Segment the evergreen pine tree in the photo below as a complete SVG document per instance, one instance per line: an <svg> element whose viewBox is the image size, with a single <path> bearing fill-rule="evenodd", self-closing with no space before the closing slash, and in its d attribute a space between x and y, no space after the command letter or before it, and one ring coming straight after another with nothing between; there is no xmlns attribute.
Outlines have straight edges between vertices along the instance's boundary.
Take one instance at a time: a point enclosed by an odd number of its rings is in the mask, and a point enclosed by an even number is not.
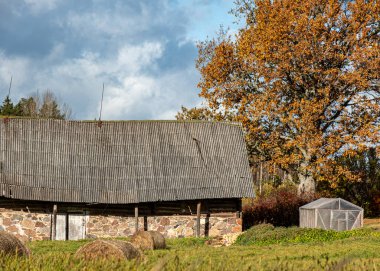
<svg viewBox="0 0 380 271"><path fill-rule="evenodd" d="M14 106L9 96L6 96L6 97L3 102L3 104L0 108L0 114L6 116L14 115Z"/></svg>

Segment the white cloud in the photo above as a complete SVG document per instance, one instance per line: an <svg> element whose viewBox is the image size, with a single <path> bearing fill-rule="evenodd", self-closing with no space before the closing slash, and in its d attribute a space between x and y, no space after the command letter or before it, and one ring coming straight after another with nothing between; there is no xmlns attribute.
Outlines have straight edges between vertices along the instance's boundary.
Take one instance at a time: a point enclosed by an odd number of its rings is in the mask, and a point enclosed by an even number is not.
<svg viewBox="0 0 380 271"><path fill-rule="evenodd" d="M43 49L37 50L39 44L35 43L31 46L25 46L22 51L12 51L11 45L4 49L9 54L5 61L0 61L0 88L6 90L12 73L16 82L13 100L29 95L37 90L51 89L61 100L71 106L76 119L93 119L99 116L101 91L103 82L105 83L105 94L103 108L103 119L173 119L182 104L188 107L195 106L200 101L196 87L199 75L195 68L194 61L196 52L195 45L189 41L189 14L176 4L167 0L134 2L101 0L84 2L68 1L57 9L60 0L49 1L45 0L24 0L30 12L25 12L25 5L21 8L15 8L24 15L16 18L14 22L29 22L37 25L34 29L45 30L45 25L49 26ZM33 15L53 10L41 16ZM20 31L21 38L29 39ZM24 57L11 57L19 54Z"/></svg>
<svg viewBox="0 0 380 271"><path fill-rule="evenodd" d="M103 14L95 13L76 13L70 12L64 22L66 26L72 29L76 33L83 36L88 36L95 35L98 33L115 35L120 34L124 28L116 27L115 22L115 17L111 17L108 13ZM122 25L127 25L127 18L125 22L121 21L118 22L117 25L124 24ZM88 31L80 31L84 29Z"/></svg>
<svg viewBox="0 0 380 271"><path fill-rule="evenodd" d="M125 14L120 10L110 10L112 11L103 10L98 12L94 11L82 13L74 12L69 12L67 17L59 23L70 29L78 35L84 37L91 38L91 39L100 35L106 35L112 37L116 37L128 35L145 31L150 27L151 14ZM86 28L86 32L82 30Z"/></svg>
<svg viewBox="0 0 380 271"><path fill-rule="evenodd" d="M122 85L114 86L106 89L105 97L103 105L103 113L104 119L122 119L126 116L135 120L139 116L145 116L150 119L174 119L175 115L180 109L180 105L190 101L196 96L196 90L192 87L195 75L188 71L177 71L179 72L165 74L158 76L137 76L129 75L125 77ZM98 104L98 109L101 107Z"/></svg>
<svg viewBox="0 0 380 271"><path fill-rule="evenodd" d="M103 68L100 64L100 60L98 54L90 52L84 52L80 58L76 58L67 60L62 63L57 65L53 67L53 71L52 72L56 74L54 75L74 78L93 78L98 77L101 73Z"/></svg>
<svg viewBox="0 0 380 271"><path fill-rule="evenodd" d="M106 79L111 77L118 79L119 82L122 82L128 74L143 74L156 67L156 60L160 59L164 50L164 45L158 42L146 42L140 45L128 45L126 44L113 55L108 57L109 58L102 57L97 53L86 51L78 58L69 59L53 67L53 72L60 76L76 78L101 78ZM59 48L53 50L51 54L55 55L55 51L61 49Z"/></svg>
<svg viewBox="0 0 380 271"><path fill-rule="evenodd" d="M171 109L167 110L155 116L155 119L166 120L170 120L175 119L176 114L178 113L179 109Z"/></svg>
<svg viewBox="0 0 380 271"><path fill-rule="evenodd" d="M59 44L55 44L46 57L45 61L50 62L55 61L61 59L64 54L65 49L65 45L62 43L57 43Z"/></svg>
<svg viewBox="0 0 380 271"><path fill-rule="evenodd" d="M143 69L153 65L155 60L161 58L163 51L163 45L158 42L145 42L139 46L135 46L127 45L121 48L118 53L117 62L120 68L125 69L132 72L139 72Z"/></svg>
<svg viewBox="0 0 380 271"><path fill-rule="evenodd" d="M133 114L133 111L137 109L142 106L148 109L148 105L143 103L149 101L155 93L155 82L154 78L149 77L145 76L130 76L125 78L123 85L115 87L107 88L107 91L103 106L103 115L105 119L120 119L126 115Z"/></svg>
<svg viewBox="0 0 380 271"><path fill-rule="evenodd" d="M63 44L54 47L49 55L38 63L26 58L4 58L0 67L0 77L4 88L9 81L11 69L18 72L15 76L19 82L18 90L24 90L24 94L19 91L17 96L12 96L18 98L29 95L37 90L51 89L61 100L72 106L74 117L82 119L93 119L98 117L100 106L101 88L103 81L106 85L103 106L103 119L173 119L181 105L192 103L197 92L194 85L197 75L191 62L187 68L175 71L171 70L157 72L157 68L152 72L152 67L158 67L158 63L165 49L165 45L158 42L146 42L139 45L125 45L115 52L113 56L105 58L96 53L90 52L85 52L79 57L45 66L44 63L50 61L64 50Z"/></svg>
<svg viewBox="0 0 380 271"><path fill-rule="evenodd" d="M37 15L38 14L53 10L54 9L55 9L60 1L61 0L24 0L25 4L29 7L32 13Z"/></svg>
<svg viewBox="0 0 380 271"><path fill-rule="evenodd" d="M0 85L2 89L8 90L9 84L11 77L13 77L12 84L12 89L18 91L17 88L28 82L29 78L29 73L30 59L23 57L9 57L5 56L5 54L0 52ZM12 92L15 93L15 91Z"/></svg>

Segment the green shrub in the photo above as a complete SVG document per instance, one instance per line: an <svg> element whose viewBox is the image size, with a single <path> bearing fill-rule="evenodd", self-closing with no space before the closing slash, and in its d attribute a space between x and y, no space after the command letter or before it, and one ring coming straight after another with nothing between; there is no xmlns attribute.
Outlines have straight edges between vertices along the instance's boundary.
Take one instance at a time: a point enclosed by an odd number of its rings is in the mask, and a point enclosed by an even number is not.
<svg viewBox="0 0 380 271"><path fill-rule="evenodd" d="M270 224L260 224L255 226L254 226L239 236L236 243L244 245L251 244L268 244L281 243L287 240L294 238L304 230L296 227L287 228L283 227L275 227Z"/></svg>
<svg viewBox="0 0 380 271"><path fill-rule="evenodd" d="M251 228L238 237L236 244L243 245L265 245L281 243L299 243L322 242L338 240L353 237L376 236L380 237L380 233L368 228L357 229L349 231L340 231L317 229L304 228L292 227L288 228L282 227L275 227L270 224L261 224Z"/></svg>

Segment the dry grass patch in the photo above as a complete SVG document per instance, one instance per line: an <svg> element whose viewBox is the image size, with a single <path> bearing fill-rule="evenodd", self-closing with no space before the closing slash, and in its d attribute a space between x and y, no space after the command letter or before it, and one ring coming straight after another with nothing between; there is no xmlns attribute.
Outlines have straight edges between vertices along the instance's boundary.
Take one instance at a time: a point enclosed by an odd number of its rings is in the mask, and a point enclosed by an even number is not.
<svg viewBox="0 0 380 271"><path fill-rule="evenodd" d="M370 219L364 219L364 227L370 228L377 231L380 231L380 218L372 218Z"/></svg>

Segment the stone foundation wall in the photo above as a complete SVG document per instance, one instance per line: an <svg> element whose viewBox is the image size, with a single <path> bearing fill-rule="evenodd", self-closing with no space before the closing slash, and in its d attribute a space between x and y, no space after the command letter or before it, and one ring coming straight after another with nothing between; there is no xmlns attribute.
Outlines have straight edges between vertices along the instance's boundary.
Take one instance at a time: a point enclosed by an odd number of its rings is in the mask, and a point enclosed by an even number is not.
<svg viewBox="0 0 380 271"><path fill-rule="evenodd" d="M0 208L0 229L11 233L23 241L42 240L49 240L51 236L51 223L52 215L47 213L29 212L23 209L19 210ZM112 237L123 237L132 235L135 231L135 218L133 217L110 215L92 215L88 212L85 216L85 229L87 238ZM191 237L196 235L196 216L185 216L175 215L173 216L153 216L145 218L139 216L139 230L144 230L144 228L161 232L166 237ZM210 217L203 215L201 217L201 236L216 236L231 233L242 232L242 218L236 218L235 213L221 215L214 214Z"/></svg>
<svg viewBox="0 0 380 271"><path fill-rule="evenodd" d="M129 217L106 215L93 215L89 214L87 218L86 229L86 238L113 237L120 237L132 235L135 231L135 217ZM139 230L144 230L144 218L140 216L139 221Z"/></svg>
<svg viewBox="0 0 380 271"><path fill-rule="evenodd" d="M21 211L2 208L0 208L0 230L3 230L13 234L17 237L23 241L40 240L49 240L50 238L51 214L31 212L20 210Z"/></svg>
<svg viewBox="0 0 380 271"><path fill-rule="evenodd" d="M88 237L116 237L132 235L135 231L135 217L106 216L92 216L90 213L86 227L86 232ZM196 216L165 216L147 217L145 227L149 230L154 230L160 232L166 237L193 237L196 233ZM201 236L216 236L231 233L242 232L242 218L236 218L234 213L229 216L224 215L220 216L215 215L208 217L205 215L201 216ZM139 217L139 230L144 230L144 217Z"/></svg>

